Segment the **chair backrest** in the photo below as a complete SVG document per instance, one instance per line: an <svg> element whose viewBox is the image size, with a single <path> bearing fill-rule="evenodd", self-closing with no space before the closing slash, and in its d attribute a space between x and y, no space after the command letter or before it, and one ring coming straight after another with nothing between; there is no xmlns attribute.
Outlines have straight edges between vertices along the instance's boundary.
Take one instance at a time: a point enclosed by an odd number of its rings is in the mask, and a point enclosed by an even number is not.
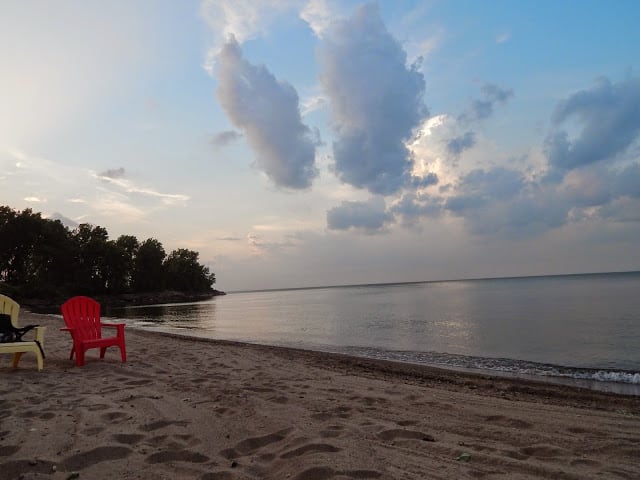
<svg viewBox="0 0 640 480"><path fill-rule="evenodd" d="M9 314L11 317L11 322L13 326L17 328L19 327L18 322L19 311L20 307L18 303L11 299L11 298L4 295L0 294L0 313Z"/></svg>
<svg viewBox="0 0 640 480"><path fill-rule="evenodd" d="M69 299L61 306L62 315L67 328L73 328L80 339L84 340L101 338L100 313L100 304L96 301L88 297L82 296L77 296Z"/></svg>

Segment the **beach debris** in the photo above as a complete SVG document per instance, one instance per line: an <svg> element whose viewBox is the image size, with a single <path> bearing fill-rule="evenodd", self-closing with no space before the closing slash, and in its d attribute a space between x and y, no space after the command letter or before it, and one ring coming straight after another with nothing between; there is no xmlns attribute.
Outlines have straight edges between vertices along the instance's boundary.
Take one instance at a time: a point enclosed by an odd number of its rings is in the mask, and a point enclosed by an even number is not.
<svg viewBox="0 0 640 480"><path fill-rule="evenodd" d="M238 464L235 460L231 462L231 468L235 468L239 465Z"/></svg>
<svg viewBox="0 0 640 480"><path fill-rule="evenodd" d="M53 473L54 471L54 474L57 470L57 466L56 465L52 465L51 469Z"/></svg>
<svg viewBox="0 0 640 480"><path fill-rule="evenodd" d="M66 478L66 480L71 480L78 479L80 476L79 472L71 472Z"/></svg>
<svg viewBox="0 0 640 480"><path fill-rule="evenodd" d="M428 434L424 434L421 439L422 439L422 441L430 442L434 442L436 441L434 437L433 436Z"/></svg>
<svg viewBox="0 0 640 480"><path fill-rule="evenodd" d="M459 461L464 462L468 462L471 458L471 454L467 452L464 452L458 456L457 459Z"/></svg>

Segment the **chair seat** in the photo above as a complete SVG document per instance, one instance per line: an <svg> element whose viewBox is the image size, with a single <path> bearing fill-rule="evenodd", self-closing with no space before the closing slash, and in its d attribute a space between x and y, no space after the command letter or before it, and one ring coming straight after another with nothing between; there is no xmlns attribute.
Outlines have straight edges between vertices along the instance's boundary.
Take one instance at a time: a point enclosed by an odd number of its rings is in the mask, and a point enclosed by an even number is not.
<svg viewBox="0 0 640 480"><path fill-rule="evenodd" d="M22 351L31 351L35 346L36 350L38 347L36 341L21 341L19 342L0 343L0 352L5 353L17 352Z"/></svg>
<svg viewBox="0 0 640 480"><path fill-rule="evenodd" d="M106 338L92 339L85 339L78 341L87 347L85 348L98 348L111 346L118 345L120 340L116 337L104 337Z"/></svg>

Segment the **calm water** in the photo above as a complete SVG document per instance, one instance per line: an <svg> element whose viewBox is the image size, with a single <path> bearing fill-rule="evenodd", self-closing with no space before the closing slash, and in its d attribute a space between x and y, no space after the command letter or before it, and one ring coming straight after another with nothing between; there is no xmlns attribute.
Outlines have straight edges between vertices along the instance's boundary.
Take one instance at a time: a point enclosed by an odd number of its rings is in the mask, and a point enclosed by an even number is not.
<svg viewBox="0 0 640 480"><path fill-rule="evenodd" d="M595 388L640 394L640 272L628 273L538 277L340 287L237 293L198 303L133 307L106 312L111 316L126 319L132 326L214 338L280 345L459 368L483 369L502 374L543 377L548 380L564 378Z"/></svg>

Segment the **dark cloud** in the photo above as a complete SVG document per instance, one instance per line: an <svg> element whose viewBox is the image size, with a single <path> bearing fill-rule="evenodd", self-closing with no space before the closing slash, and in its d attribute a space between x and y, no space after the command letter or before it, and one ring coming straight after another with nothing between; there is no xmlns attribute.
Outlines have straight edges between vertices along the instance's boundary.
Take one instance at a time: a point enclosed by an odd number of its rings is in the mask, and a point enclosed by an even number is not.
<svg viewBox="0 0 640 480"><path fill-rule="evenodd" d="M514 235L523 236L534 234L565 224L570 207L567 201L559 195L553 187L544 190L533 184L527 183L520 172L502 167L496 167L488 170L478 169L470 172L462 178L456 187L455 194L447 198L443 207L453 215L463 217L471 231L477 234L488 235L500 232L510 236Z"/></svg>
<svg viewBox="0 0 640 480"><path fill-rule="evenodd" d="M615 84L606 78L600 78L591 89L580 91L559 102L552 116L553 128L545 140L545 151L551 168L560 172L603 161L612 160L627 149L640 136L640 78L632 78ZM579 125L581 129L576 139L570 139L568 131L562 128L566 124L572 126ZM562 175L554 175L552 170L552 178L561 179Z"/></svg>
<svg viewBox="0 0 640 480"><path fill-rule="evenodd" d="M625 196L633 198L640 198L640 163L635 163L623 169L616 177L613 184L614 193L618 196Z"/></svg>
<svg viewBox="0 0 640 480"><path fill-rule="evenodd" d="M456 156L460 155L463 151L468 149L474 146L476 142L475 133L471 131L467 131L462 135L455 137L451 139L447 142L447 151L452 154Z"/></svg>
<svg viewBox="0 0 640 480"><path fill-rule="evenodd" d="M434 218L440 216L442 212L442 199L425 194L420 194L411 192L406 194L391 208L391 212L399 216L405 226L412 226L421 218L429 217Z"/></svg>
<svg viewBox="0 0 640 480"><path fill-rule="evenodd" d="M253 65L243 58L239 44L232 38L221 50L218 59L218 81L217 96L226 113L236 127L243 131L257 158L256 164L277 186L296 189L308 188L318 173L315 164L315 149L317 140L309 127L302 123L299 108L299 100L296 90L288 83L277 80L266 67Z"/></svg>
<svg viewBox="0 0 640 480"><path fill-rule="evenodd" d="M414 188L424 188L432 185L436 185L439 181L437 174L430 172L426 176L420 177L415 176L411 176L410 185Z"/></svg>
<svg viewBox="0 0 640 480"><path fill-rule="evenodd" d="M109 169L105 171L98 174L98 176L103 177L109 178L113 179L122 178L125 176L125 169L122 167L115 169Z"/></svg>
<svg viewBox="0 0 640 480"><path fill-rule="evenodd" d="M496 200L510 200L525 188L525 182L520 172L502 167L496 167L490 170L478 169L474 170L462 177L454 195L450 196L446 201L445 208L456 214L462 214L466 211L478 209Z"/></svg>
<svg viewBox="0 0 640 480"><path fill-rule="evenodd" d="M504 105L512 98L514 94L512 89L503 88L494 84L486 83L481 88L482 98L473 100L471 105L468 111L459 116L459 120L466 122L479 121L489 118L494 112L496 105Z"/></svg>
<svg viewBox="0 0 640 480"><path fill-rule="evenodd" d="M425 90L424 77L417 69L406 65L406 54L398 42L390 35L381 19L376 5L369 4L359 7L351 18L333 24L326 33L319 52L321 67L321 82L330 102L334 128L338 139L333 144L336 175L343 181L356 187L366 189L375 194L387 195L396 192L409 181L414 160L404 143L428 112L422 101Z"/></svg>
<svg viewBox="0 0 640 480"><path fill-rule="evenodd" d="M338 206L331 209L327 212L327 224L329 229L336 230L344 230L355 229L369 234L382 232L385 226L393 221L393 215L389 212L387 212L385 203L383 199L379 197L374 197L367 202L349 201L344 201Z"/></svg>
<svg viewBox="0 0 640 480"><path fill-rule="evenodd" d="M224 131L217 133L212 136L211 142L214 146L219 147L225 146L241 138L242 134L233 130L227 130L229 131Z"/></svg>

